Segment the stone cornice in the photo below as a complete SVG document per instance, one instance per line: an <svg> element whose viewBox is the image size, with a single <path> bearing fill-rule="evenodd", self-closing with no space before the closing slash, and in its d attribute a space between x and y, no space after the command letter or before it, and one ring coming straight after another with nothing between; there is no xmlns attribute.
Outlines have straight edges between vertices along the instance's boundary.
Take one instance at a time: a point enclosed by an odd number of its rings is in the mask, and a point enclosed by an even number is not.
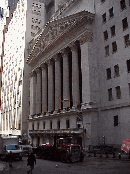
<svg viewBox="0 0 130 174"><path fill-rule="evenodd" d="M54 47L54 45L56 42L60 42L62 38L67 36L70 32L76 28L78 29L80 25L81 26L87 25L89 24L90 26L94 19L94 14L89 13L89 12L84 11L82 12L69 16L47 23L41 33L37 38L36 40L30 42L30 48L33 49L28 52L30 53L26 62L28 63L26 64L30 64L36 57L41 56L43 55L41 54L48 52L48 49L49 51L50 47ZM90 34L91 32L89 34L88 36L90 36L93 34ZM34 44L35 42L35 46ZM71 35L70 36L71 38ZM91 41L91 38L90 39Z"/></svg>

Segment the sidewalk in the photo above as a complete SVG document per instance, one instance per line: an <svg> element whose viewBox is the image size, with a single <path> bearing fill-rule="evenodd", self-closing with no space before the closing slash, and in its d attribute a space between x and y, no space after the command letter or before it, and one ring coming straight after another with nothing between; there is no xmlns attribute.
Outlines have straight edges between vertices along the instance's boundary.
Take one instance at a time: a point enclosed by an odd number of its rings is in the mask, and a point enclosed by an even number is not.
<svg viewBox="0 0 130 174"><path fill-rule="evenodd" d="M7 165L3 164L0 160L0 171L3 171L6 166Z"/></svg>
<svg viewBox="0 0 130 174"><path fill-rule="evenodd" d="M108 159L105 154L102 154L102 157L100 157L100 154L96 154L96 158L92 152L90 155L90 157L88 156L89 155L85 156L85 160L86 158L91 158L95 159L93 158L98 159L111 160L125 161L130 161L130 158L129 160L128 155L122 155L120 160L118 156L117 153L115 158L114 159L112 154L108 154Z"/></svg>

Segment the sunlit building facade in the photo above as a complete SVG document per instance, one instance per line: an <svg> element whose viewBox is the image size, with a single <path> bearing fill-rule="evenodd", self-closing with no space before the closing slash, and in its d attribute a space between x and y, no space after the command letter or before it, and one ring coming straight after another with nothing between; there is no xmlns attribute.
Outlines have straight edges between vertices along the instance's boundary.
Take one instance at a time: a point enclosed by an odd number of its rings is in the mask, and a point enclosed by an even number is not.
<svg viewBox="0 0 130 174"><path fill-rule="evenodd" d="M1 57L2 63L1 84L2 84L1 93L1 128L2 134L14 134L21 135L26 134L27 136L28 130L27 119L29 112L29 80L28 76L29 67L25 62L28 52L27 47L28 43L34 36L40 28L40 27L44 25L44 21L42 21L42 17L44 12L44 5L41 0L41 2L35 3L32 1L27 2L27 0L8 0L6 6L8 10L8 17L5 18L4 30L2 31L3 37L3 46L2 59Z"/></svg>

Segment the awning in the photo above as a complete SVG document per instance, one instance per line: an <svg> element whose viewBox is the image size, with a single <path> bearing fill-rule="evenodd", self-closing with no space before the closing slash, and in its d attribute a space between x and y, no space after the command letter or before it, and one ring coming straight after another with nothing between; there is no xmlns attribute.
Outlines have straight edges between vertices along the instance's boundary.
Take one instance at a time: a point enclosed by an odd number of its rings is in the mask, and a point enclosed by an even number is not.
<svg viewBox="0 0 130 174"><path fill-rule="evenodd" d="M130 151L130 138L125 140L124 140L122 145L121 150L126 151L124 152L129 153Z"/></svg>

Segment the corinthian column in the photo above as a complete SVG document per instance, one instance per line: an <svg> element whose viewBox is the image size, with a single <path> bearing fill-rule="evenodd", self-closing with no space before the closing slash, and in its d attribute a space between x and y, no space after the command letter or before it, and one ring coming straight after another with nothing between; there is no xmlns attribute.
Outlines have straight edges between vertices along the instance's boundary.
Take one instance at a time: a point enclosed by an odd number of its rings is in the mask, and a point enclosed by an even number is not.
<svg viewBox="0 0 130 174"><path fill-rule="evenodd" d="M30 115L35 115L36 113L36 72L34 71L29 75L31 75L30 84Z"/></svg>
<svg viewBox="0 0 130 174"><path fill-rule="evenodd" d="M64 110L68 107L70 107L70 99L69 84L69 65L68 54L65 49L64 51L63 49L62 53L63 59L63 110Z"/></svg>
<svg viewBox="0 0 130 174"><path fill-rule="evenodd" d="M41 112L41 68L37 68L36 70L37 76L36 90L36 114L40 114Z"/></svg>
<svg viewBox="0 0 130 174"><path fill-rule="evenodd" d="M60 59L60 55L56 55L54 59L55 59L55 113L57 113L58 109L61 109L61 68Z"/></svg>
<svg viewBox="0 0 130 174"><path fill-rule="evenodd" d="M72 52L72 87L73 103L73 108L77 108L77 105L81 104L80 103L80 99L79 84L79 73L78 58L78 53L77 48L75 44L76 43L74 43L70 45L70 48Z"/></svg>
<svg viewBox="0 0 130 174"><path fill-rule="evenodd" d="M54 90L53 75L53 62L50 60L47 61L48 65L48 111L49 113L54 110Z"/></svg>
<svg viewBox="0 0 130 174"><path fill-rule="evenodd" d="M41 66L42 70L42 110L43 116L45 113L46 111L47 113L47 66L48 65L44 64Z"/></svg>

